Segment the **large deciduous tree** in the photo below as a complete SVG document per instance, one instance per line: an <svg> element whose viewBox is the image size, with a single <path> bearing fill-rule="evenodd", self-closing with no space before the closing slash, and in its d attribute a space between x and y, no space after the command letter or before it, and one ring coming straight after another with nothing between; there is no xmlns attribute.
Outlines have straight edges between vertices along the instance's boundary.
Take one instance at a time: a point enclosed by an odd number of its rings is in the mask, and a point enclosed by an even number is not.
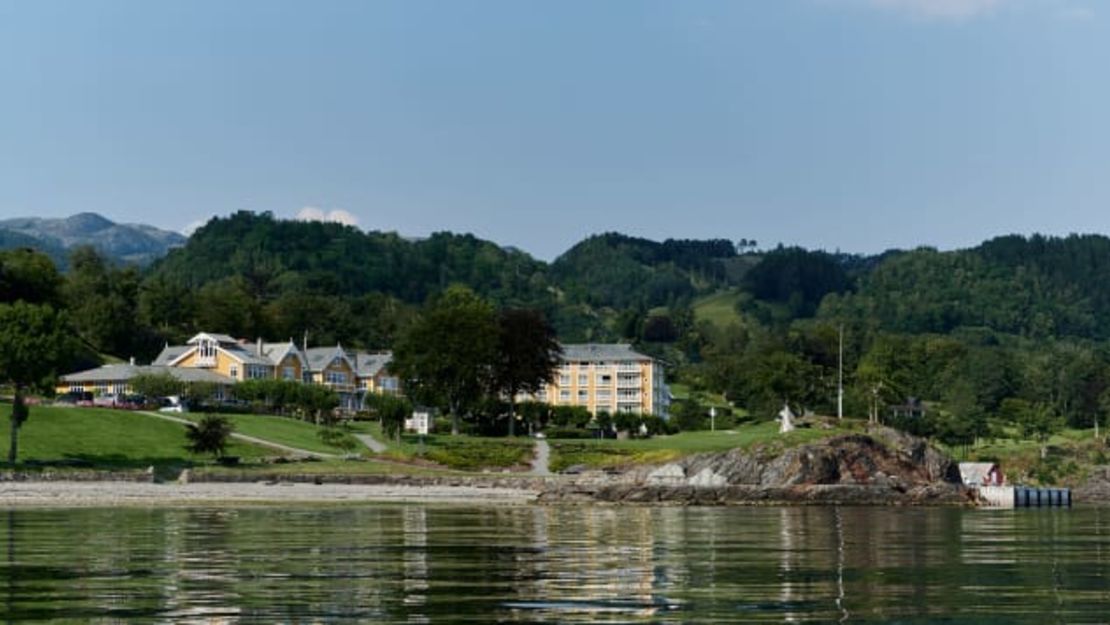
<svg viewBox="0 0 1110 625"><path fill-rule="evenodd" d="M452 434L459 434L461 413L483 397L491 379L498 346L498 330L493 307L466 287L452 286L440 295L400 337L395 347L392 368L405 379L409 391L422 400L446 405L452 419Z"/></svg>
<svg viewBox="0 0 1110 625"><path fill-rule="evenodd" d="M508 435L515 436L515 417L516 397L520 392L537 393L551 380L559 363L562 349L557 339L555 330L540 311L531 309L507 309L500 313L497 320L498 338L497 355L493 368L493 386L496 391L508 397L509 418Z"/></svg>
<svg viewBox="0 0 1110 625"><path fill-rule="evenodd" d="M24 396L27 390L44 386L74 354L74 348L64 316L48 304L35 304L20 300L9 304L0 304L0 380L14 386L14 398L12 410L8 462L14 465L18 455L18 437L20 428L29 416L29 411L24 402Z"/></svg>
<svg viewBox="0 0 1110 625"><path fill-rule="evenodd" d="M0 250L0 303L20 301L43 304L60 304L60 289L63 281L52 260L44 254L28 249L15 249L13 250Z"/></svg>

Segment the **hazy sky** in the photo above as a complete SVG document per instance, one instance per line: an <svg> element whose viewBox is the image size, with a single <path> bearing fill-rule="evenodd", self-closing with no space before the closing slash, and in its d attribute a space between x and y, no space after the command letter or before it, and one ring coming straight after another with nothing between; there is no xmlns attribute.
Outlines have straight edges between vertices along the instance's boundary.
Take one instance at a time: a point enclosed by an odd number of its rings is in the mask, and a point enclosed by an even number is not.
<svg viewBox="0 0 1110 625"><path fill-rule="evenodd" d="M555 1L149 2L0 0L0 217L98 211L118 221L140 221L177 229L238 209L356 219L359 226L421 236L437 230L467 231L550 258L589 233L613 230L650 237L721 237L865 252L923 244L958 248L1004 232L1110 232L1110 3L1087 0L897 0Z"/></svg>

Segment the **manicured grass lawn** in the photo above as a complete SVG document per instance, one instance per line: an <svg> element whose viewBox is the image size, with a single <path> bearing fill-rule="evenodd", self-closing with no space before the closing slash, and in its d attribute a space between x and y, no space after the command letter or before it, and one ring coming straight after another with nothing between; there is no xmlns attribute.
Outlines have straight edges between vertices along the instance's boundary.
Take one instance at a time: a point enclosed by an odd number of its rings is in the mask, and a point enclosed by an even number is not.
<svg viewBox="0 0 1110 625"><path fill-rule="evenodd" d="M695 320L699 321L706 320L722 328L731 323L741 323L742 319L735 308L739 294L734 290L726 290L709 295L698 300L692 304Z"/></svg>
<svg viewBox="0 0 1110 625"><path fill-rule="evenodd" d="M500 470L528 465L531 460L535 444L533 440L525 437L507 438L488 438L463 435L455 436L448 434L430 434L424 437L422 447L419 435L403 434L399 443L382 435L380 425L376 422L356 422L351 426L353 431L370 434L389 447L384 456L404 461L421 459L437 463L451 469L466 471Z"/></svg>
<svg viewBox="0 0 1110 625"><path fill-rule="evenodd" d="M312 462L301 462L258 464L250 464L233 468L210 466L194 471L194 475L242 475L243 473L263 475L404 475L426 476L448 475L454 472L433 468L373 460L337 460Z"/></svg>
<svg viewBox="0 0 1110 625"><path fill-rule="evenodd" d="M778 433L778 423L764 422L743 425L728 431L696 431L642 439L618 440L551 440L552 451L551 468L556 472L575 465L583 465L589 468L618 468L634 464L668 462L690 454L725 451L735 448L748 448L757 444L773 444L783 449L858 430L862 425L848 420L844 425L835 429L801 428L784 436Z"/></svg>
<svg viewBox="0 0 1110 625"><path fill-rule="evenodd" d="M184 426L128 411L86 408L31 406L30 416L20 430L19 461L84 461L103 468L144 468L151 465L160 465L211 462L211 457L192 454L185 450L186 441ZM272 450L231 440L226 454L247 460L276 454ZM10 427L11 404L0 404L0 430L6 435Z"/></svg>
<svg viewBox="0 0 1110 625"><path fill-rule="evenodd" d="M235 414L233 415L224 415L234 426L235 432L259 438L279 444L310 451L342 455L349 452L322 442L318 435L319 427L312 423L289 417L245 414ZM184 413L171 415L197 421L204 415L197 413ZM352 453L369 452L360 442Z"/></svg>

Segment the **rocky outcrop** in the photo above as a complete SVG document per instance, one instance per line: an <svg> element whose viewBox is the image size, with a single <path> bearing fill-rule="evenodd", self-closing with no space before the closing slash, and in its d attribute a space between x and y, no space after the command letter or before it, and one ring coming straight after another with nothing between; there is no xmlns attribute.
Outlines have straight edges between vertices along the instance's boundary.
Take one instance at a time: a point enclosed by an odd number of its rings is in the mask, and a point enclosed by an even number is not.
<svg viewBox="0 0 1110 625"><path fill-rule="evenodd" d="M644 468L627 473L618 480L598 484L591 490L588 485L578 484L546 489L542 500L578 501L583 499L608 502L698 504L706 505L791 503L796 504L897 505L946 504L971 504L975 500L960 483L957 464L924 441L886 428L876 427L863 434L840 436L816 443L783 450L768 446L692 456L660 466Z"/></svg>
<svg viewBox="0 0 1110 625"><path fill-rule="evenodd" d="M1097 466L1092 470L1086 481L1072 491L1073 500L1079 502L1110 502L1110 466Z"/></svg>
<svg viewBox="0 0 1110 625"><path fill-rule="evenodd" d="M736 485L701 487L692 485L680 486L656 486L628 483L614 483L593 489L585 488L580 484L551 485L540 493L539 501L543 503L585 504L592 503L670 505L869 505L896 506L929 505L975 505L975 500L968 490L956 484L941 483L921 485L903 489L878 484L864 485L831 484L825 485L799 485L783 487L768 487L749 485Z"/></svg>

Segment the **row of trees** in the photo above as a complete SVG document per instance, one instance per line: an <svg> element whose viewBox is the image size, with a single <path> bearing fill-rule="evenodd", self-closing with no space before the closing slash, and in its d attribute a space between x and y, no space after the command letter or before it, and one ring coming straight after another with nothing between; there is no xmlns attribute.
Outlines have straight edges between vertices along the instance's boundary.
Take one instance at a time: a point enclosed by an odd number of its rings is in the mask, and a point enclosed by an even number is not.
<svg viewBox="0 0 1110 625"><path fill-rule="evenodd" d="M24 400L27 392L47 386L60 367L75 360L81 348L72 338L70 318L63 309L62 280L51 260L42 254L28 250L0 251L0 382L11 385L13 393L8 460L13 465L17 459L19 430L29 417L29 410Z"/></svg>
<svg viewBox="0 0 1110 625"><path fill-rule="evenodd" d="M332 411L340 404L340 398L334 390L324 386L274 379L255 379L241 382L233 386L230 391L232 399L247 402L272 414L295 416L319 423L330 423ZM185 382L167 374L147 374L133 377L130 383L135 392L148 398L178 396L192 404L202 404L213 400L217 390L216 385L209 382Z"/></svg>

